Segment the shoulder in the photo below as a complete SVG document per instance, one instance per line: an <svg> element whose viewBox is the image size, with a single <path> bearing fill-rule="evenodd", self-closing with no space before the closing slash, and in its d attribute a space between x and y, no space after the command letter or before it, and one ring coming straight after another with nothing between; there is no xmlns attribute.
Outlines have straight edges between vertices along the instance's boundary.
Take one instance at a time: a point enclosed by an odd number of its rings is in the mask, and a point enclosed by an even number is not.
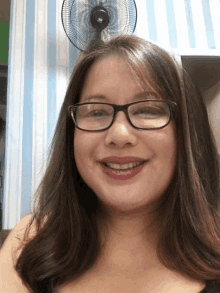
<svg viewBox="0 0 220 293"><path fill-rule="evenodd" d="M20 241L24 236L26 229L31 221L33 217L31 213L20 220L20 222L11 230L2 247L0 251L0 255L2 255L2 254L9 245L12 245L13 247L20 243ZM34 224L31 228L30 233L30 235L34 235L35 231L36 231L35 226Z"/></svg>
<svg viewBox="0 0 220 293"><path fill-rule="evenodd" d="M2 293L15 292L19 293L20 292L24 293L28 292L26 288L22 283L21 279L18 276L14 268L15 263L18 256L14 257L14 251L19 248L21 244L21 240L23 239L26 229L33 217L32 214L29 214L20 221L16 226L9 234L2 247L0 251L0 269L1 273L0 284L0 292ZM34 236L36 232L34 222L33 226L30 231L30 236Z"/></svg>
<svg viewBox="0 0 220 293"><path fill-rule="evenodd" d="M0 249L0 253L2 253L2 251L10 245L12 249L16 249L21 243L25 234L27 227L28 229L29 224L32 220L33 219L33 215L31 213L20 220L18 224L16 225L14 229L12 229L3 245L1 251ZM36 226L34 221L30 228L30 230L28 234L28 239L32 238L36 233Z"/></svg>

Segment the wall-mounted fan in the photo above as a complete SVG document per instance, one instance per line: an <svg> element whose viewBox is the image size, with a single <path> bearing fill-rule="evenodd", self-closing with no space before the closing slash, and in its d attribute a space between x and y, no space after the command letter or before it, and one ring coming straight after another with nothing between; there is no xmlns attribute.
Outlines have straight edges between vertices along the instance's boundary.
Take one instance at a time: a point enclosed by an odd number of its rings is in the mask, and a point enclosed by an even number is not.
<svg viewBox="0 0 220 293"><path fill-rule="evenodd" d="M64 29L66 34L73 45L81 51L85 51L88 46L100 40L107 41L116 36L122 34L132 34L135 30L137 18L137 12L136 5L134 0L64 0L63 2L61 16Z"/></svg>

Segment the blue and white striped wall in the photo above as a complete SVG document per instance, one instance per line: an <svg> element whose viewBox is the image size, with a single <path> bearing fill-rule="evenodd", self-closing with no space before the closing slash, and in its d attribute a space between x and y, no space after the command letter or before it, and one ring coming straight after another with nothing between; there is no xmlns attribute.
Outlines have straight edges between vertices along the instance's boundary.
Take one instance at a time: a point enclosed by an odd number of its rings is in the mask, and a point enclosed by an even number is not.
<svg viewBox="0 0 220 293"><path fill-rule="evenodd" d="M81 52L71 44L64 31L61 19L61 11L63 0L11 0L10 33L8 66L8 80L6 125L5 166L3 205L3 229L12 229L23 217L31 212L31 197L39 185L45 166L48 146L52 138L59 113L66 91L70 75L74 67L74 63ZM141 37L152 41L177 55L211 55L220 56L220 0L136 0L138 18L135 34Z"/></svg>
<svg viewBox="0 0 220 293"><path fill-rule="evenodd" d="M179 55L220 55L220 0L141 0L137 0L138 18L136 33L141 37L151 40L168 50Z"/></svg>

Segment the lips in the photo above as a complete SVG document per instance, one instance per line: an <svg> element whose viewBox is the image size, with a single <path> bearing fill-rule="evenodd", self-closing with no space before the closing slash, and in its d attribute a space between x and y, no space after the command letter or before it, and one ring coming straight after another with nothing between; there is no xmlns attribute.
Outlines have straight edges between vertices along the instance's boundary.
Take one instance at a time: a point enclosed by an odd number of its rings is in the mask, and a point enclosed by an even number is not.
<svg viewBox="0 0 220 293"><path fill-rule="evenodd" d="M112 169L112 168L105 165L106 164L101 162L100 167L101 165L101 169L105 175L107 175L108 178L115 180L128 180L134 177L138 176L139 172L140 174L141 172L147 164L146 160L143 164L140 164L140 165L129 169L123 170ZM137 158L136 159L137 161Z"/></svg>
<svg viewBox="0 0 220 293"><path fill-rule="evenodd" d="M103 163L107 162L115 164L121 164L137 162L142 162L146 161L146 159L138 157L131 156L129 157L120 157L113 156L109 157L106 157L101 160L99 160Z"/></svg>

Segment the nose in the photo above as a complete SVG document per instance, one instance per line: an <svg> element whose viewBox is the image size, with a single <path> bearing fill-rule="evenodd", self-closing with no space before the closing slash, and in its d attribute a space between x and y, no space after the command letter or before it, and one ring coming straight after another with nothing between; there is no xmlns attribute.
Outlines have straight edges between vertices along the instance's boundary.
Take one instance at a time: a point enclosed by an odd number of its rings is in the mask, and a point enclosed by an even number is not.
<svg viewBox="0 0 220 293"><path fill-rule="evenodd" d="M132 145L137 145L137 138L136 133L138 130L133 127L127 119L126 114L121 111L116 114L115 120L112 125L107 131L107 132L105 140L106 145L114 145L121 148L127 145L133 146Z"/></svg>

